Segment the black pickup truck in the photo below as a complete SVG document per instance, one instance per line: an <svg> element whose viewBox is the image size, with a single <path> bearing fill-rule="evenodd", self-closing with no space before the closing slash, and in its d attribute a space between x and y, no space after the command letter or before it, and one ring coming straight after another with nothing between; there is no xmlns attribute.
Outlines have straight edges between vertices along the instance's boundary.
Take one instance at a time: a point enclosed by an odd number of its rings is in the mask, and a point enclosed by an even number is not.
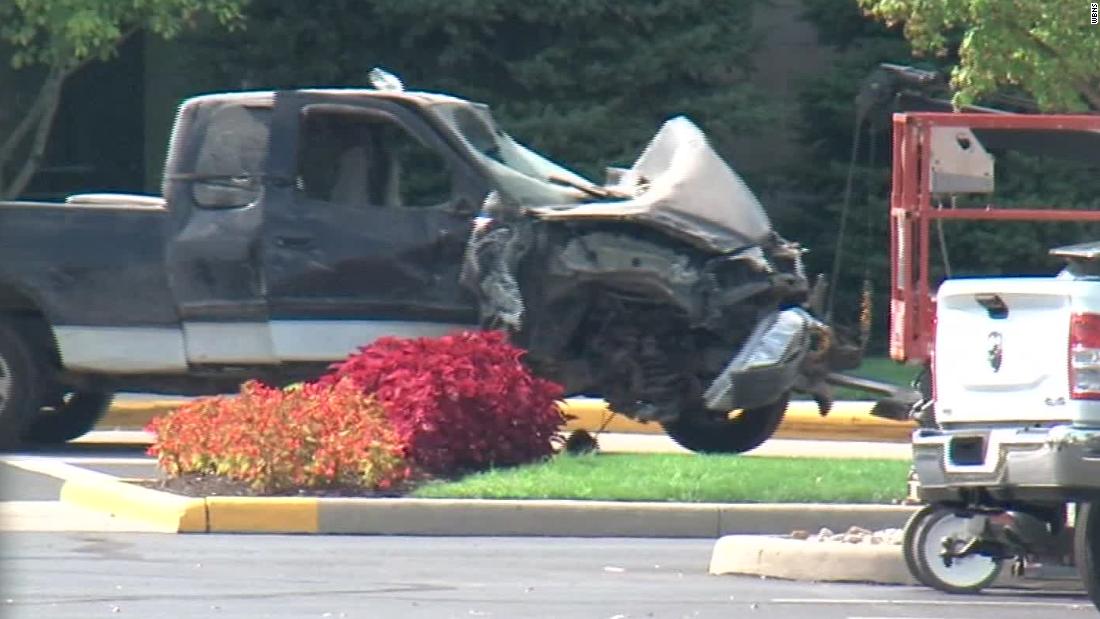
<svg viewBox="0 0 1100 619"><path fill-rule="evenodd" d="M470 327L507 329L539 372L566 385L569 394L605 397L619 414L662 424L673 438L693 450L737 452L752 449L773 434L793 389L825 398L829 332L805 307L809 290L797 246L778 237L755 197L686 118L670 119L630 169L611 169L606 183L596 184L524 148L498 127L486 106L444 95L389 88L226 93L200 96L182 102L171 138L161 197L83 193L60 203L0 202L0 445L71 440L92 428L118 391L195 395L228 392L250 377L281 385L315 377L329 364L381 336L427 336Z"/></svg>

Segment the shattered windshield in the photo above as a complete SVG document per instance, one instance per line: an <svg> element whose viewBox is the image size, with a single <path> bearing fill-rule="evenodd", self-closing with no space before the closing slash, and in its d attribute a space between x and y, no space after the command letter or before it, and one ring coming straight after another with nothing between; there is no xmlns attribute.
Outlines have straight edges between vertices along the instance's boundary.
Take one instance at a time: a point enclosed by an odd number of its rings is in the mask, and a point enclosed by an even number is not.
<svg viewBox="0 0 1100 619"><path fill-rule="evenodd" d="M553 183L552 178L572 185L593 186L592 182L521 145L497 126L487 106L476 104L446 102L432 105L431 110L455 131L480 161L488 167L491 175L506 195L518 204L548 205L578 202L584 194L565 186Z"/></svg>
<svg viewBox="0 0 1100 619"><path fill-rule="evenodd" d="M497 127L486 106L459 102L433 103L431 110L458 135L478 161L482 162L502 198L512 212L523 212L545 220L577 220L634 221L658 228L713 251L727 252L739 250L764 242L771 232L771 223L760 202L743 181L713 149L702 131L684 116L667 120L641 155L613 186L596 184L526 148Z"/></svg>
<svg viewBox="0 0 1100 619"><path fill-rule="evenodd" d="M714 251L727 252L739 250L764 242L771 233L771 223L760 202L740 177L712 148L703 132L685 116L667 120L630 169L625 171L611 190L629 198L613 202L595 202L556 209L538 208L530 209L535 215L547 220L627 220L644 222Z"/></svg>

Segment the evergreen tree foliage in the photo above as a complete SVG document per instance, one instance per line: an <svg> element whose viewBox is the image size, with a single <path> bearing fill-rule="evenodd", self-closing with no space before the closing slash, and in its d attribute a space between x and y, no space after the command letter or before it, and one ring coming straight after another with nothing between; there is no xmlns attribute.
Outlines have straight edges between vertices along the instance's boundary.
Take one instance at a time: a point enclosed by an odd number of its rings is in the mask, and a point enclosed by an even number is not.
<svg viewBox="0 0 1100 619"><path fill-rule="evenodd" d="M721 152L734 136L759 127L769 114L759 94L749 84L749 56L759 40L751 25L755 0L733 0L717 3L700 0L656 0L644 2L616 2L609 0L545 0L523 3L495 0L338 0L321 3L304 0L254 0L246 11L247 30L227 36L218 33L190 40L202 66L224 87L366 86L368 70L378 65L399 75L408 89L450 93L489 104L505 129L519 140L599 181L606 165L629 165L666 118L685 113L703 128Z"/></svg>
<svg viewBox="0 0 1100 619"><path fill-rule="evenodd" d="M1044 111L1100 111L1100 30L1092 20L1091 3L1074 0L858 0L868 14L889 24L900 26L916 51L944 54L954 50L960 59L952 69L952 83L956 89L955 100L962 105L1006 87L1018 88L1031 94Z"/></svg>
<svg viewBox="0 0 1100 619"><path fill-rule="evenodd" d="M805 153L786 176L799 193L814 197L802 207L800 221L778 222L787 237L798 239L813 250L806 257L812 273L829 273L833 267L846 178L848 173L856 114L855 98L865 77L881 62L913 66L949 75L960 60L949 43L941 56L915 56L900 29L892 29L862 14L855 1L842 10L833 0L804 0L807 18L817 27L821 42L831 45L837 56L831 70L805 84L799 98L799 137ZM837 291L837 319L854 323L863 280L869 280L876 293L872 352L883 353L888 325L889 249L888 211L890 194L891 144L890 110L866 118L858 145L859 153L854 169L848 224L840 249L842 253ZM1055 274L1062 262L1049 256L1048 250L1058 245L1100 238L1100 227L1094 225L993 222L948 222L943 225L944 251L933 227L933 275L936 282L947 276ZM1042 205L1069 208L1096 208L1096 166L996 151L996 194L963 198L958 204L983 204L991 199L1002 206ZM1003 94L1007 88L983 91L986 95ZM979 99L979 104L997 104Z"/></svg>

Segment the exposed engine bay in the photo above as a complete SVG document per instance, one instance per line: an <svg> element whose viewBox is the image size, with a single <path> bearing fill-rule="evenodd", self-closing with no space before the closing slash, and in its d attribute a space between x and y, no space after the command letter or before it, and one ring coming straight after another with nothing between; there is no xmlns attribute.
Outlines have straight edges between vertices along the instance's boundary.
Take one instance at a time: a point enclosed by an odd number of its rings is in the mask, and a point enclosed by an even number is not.
<svg viewBox="0 0 1100 619"><path fill-rule="evenodd" d="M504 147L494 149L497 189L488 197L468 246L462 280L477 294L483 327L504 329L529 352L529 361L539 373L565 384L569 393L602 396L614 411L637 420L659 422L686 448L703 451L747 451L767 439L778 425L792 390L811 394L826 414L831 401L824 377L836 360L832 331L808 310L811 287L802 265L802 247L777 235L759 201L687 118L668 120L630 169L610 169L605 185L596 185L533 154L499 133Z"/></svg>

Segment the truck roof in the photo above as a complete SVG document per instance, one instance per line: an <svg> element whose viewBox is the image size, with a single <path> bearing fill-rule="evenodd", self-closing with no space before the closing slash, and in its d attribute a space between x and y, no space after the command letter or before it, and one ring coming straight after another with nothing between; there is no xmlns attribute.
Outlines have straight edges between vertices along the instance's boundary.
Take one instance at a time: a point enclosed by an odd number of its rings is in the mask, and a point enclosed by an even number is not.
<svg viewBox="0 0 1100 619"><path fill-rule="evenodd" d="M1057 247L1049 251L1050 255L1069 259L1088 260L1094 260L1100 257L1100 241L1089 241L1089 242Z"/></svg>
<svg viewBox="0 0 1100 619"><path fill-rule="evenodd" d="M236 103L272 106L275 96L280 92L293 92L382 98L408 102L423 106L445 103L458 103L470 105L483 105L449 95L438 93L415 91L392 91L364 88L309 88L305 89L265 90L214 93L194 96L186 99L184 105L207 103Z"/></svg>

